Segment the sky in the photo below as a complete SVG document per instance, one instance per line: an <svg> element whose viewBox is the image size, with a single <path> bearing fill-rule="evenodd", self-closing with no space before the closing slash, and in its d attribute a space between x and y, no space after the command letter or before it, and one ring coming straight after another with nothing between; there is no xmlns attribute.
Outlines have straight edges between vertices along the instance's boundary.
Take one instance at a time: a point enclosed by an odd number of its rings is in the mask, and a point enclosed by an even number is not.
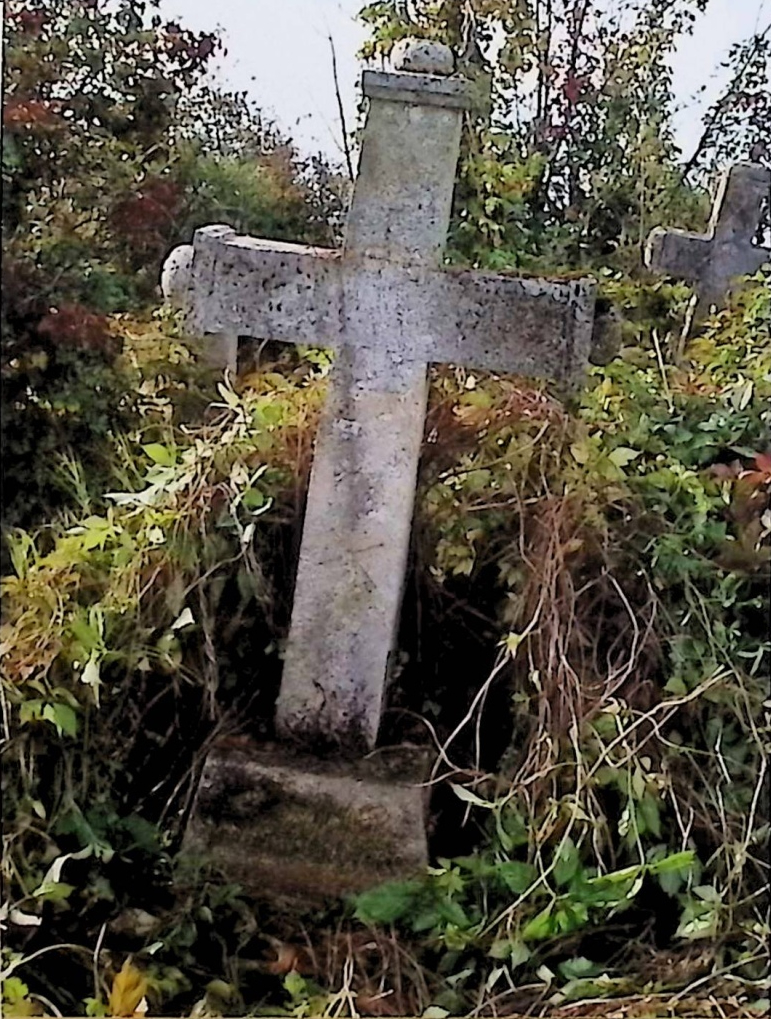
<svg viewBox="0 0 771 1019"><path fill-rule="evenodd" d="M339 84L349 128L355 125L360 63L355 55L366 37L365 28L355 20L364 0L161 0L161 13L197 30L222 29L227 53L219 62L220 79L231 89L248 92L266 114L272 114L280 127L290 134L304 154L320 152L335 160L342 159L342 135L335 94L329 36L333 40L337 58ZM706 13L699 18L692 36L682 42L673 58L674 83L680 111L675 120L677 140L687 157L700 136L700 112L716 97L725 78L718 68L731 45L771 22L771 0L711 0ZM707 88L692 105L691 98L706 83Z"/></svg>

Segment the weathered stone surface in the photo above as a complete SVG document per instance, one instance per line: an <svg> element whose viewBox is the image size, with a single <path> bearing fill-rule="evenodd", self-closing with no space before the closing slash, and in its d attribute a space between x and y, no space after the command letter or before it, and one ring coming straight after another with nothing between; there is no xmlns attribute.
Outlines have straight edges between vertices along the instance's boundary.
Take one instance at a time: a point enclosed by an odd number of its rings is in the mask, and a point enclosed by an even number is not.
<svg viewBox="0 0 771 1019"><path fill-rule="evenodd" d="M396 70L424 74L449 75L453 73L455 64L453 53L450 47L442 43L426 39L402 39L395 43L391 52L391 63Z"/></svg>
<svg viewBox="0 0 771 1019"><path fill-rule="evenodd" d="M649 235L645 256L646 264L657 271L692 282L699 297L700 304L705 310L711 303L722 304L738 277L755 273L764 263L771 262L771 250L752 243L759 228L763 202L768 201L771 190L771 171L757 163L745 162L733 165L723 176L715 200L708 232L704 236L683 231L657 228Z"/></svg>
<svg viewBox="0 0 771 1019"><path fill-rule="evenodd" d="M343 765L288 753L278 746L247 749L213 750L207 758L185 844L187 852L204 852L214 859L230 877L255 894L301 908L319 904L328 898L357 892L384 880L404 878L420 872L426 861L425 812L427 791L418 784L425 774L425 758L416 752L392 762L385 753L372 760ZM406 784L410 774L414 784Z"/></svg>
<svg viewBox="0 0 771 1019"><path fill-rule="evenodd" d="M195 300L193 264L196 248L192 245L183 245L173 250L165 261L161 276L161 287L164 298L171 307L178 310L188 310ZM214 334L205 340L204 353L205 359L212 368L229 370L235 374L237 370L238 346L238 334L227 328L211 330ZM200 330L202 336L207 330Z"/></svg>
<svg viewBox="0 0 771 1019"><path fill-rule="evenodd" d="M370 102L353 199L346 222L345 249L347 255L405 263L435 266L441 262L449 222L460 138L462 105L455 105L455 99L467 100L465 80L425 79L414 75L366 72L363 81L363 89ZM406 86L415 87L414 103L404 98ZM425 103L428 95L437 100L435 106Z"/></svg>
<svg viewBox="0 0 771 1019"><path fill-rule="evenodd" d="M191 299L192 269L194 250L193 245L181 245L171 252L164 263L161 275L161 287L164 297L169 305L176 310L186 309Z"/></svg>
<svg viewBox="0 0 771 1019"><path fill-rule="evenodd" d="M371 99L384 99L395 102L429 108L436 106L459 109L471 109L474 100L470 84L465 78L445 78L440 76L382 72L369 70L364 70L362 84L364 94Z"/></svg>
<svg viewBox="0 0 771 1019"><path fill-rule="evenodd" d="M290 342L321 345L339 351L350 345L367 354L367 375L388 391L399 389L398 369L407 362L464 364L475 368L566 380L581 371L589 354L593 324L594 283L587 279L562 281L425 266L407 259L358 257L340 251L256 240L219 226L198 230L195 240L197 281L191 305L197 330L216 334L227 325L241 333Z"/></svg>
<svg viewBox="0 0 771 1019"><path fill-rule="evenodd" d="M388 657L395 642L408 551L417 472L428 391L426 363L399 349L399 340L413 333L399 318L414 312L407 299L393 309L389 270L422 273L439 265L448 228L461 126L459 106L417 105L401 97L421 76L369 74L363 85L371 103L362 142L358 179L346 225L341 315L346 335L334 369L328 405L321 422L309 488L290 632L276 714L277 731L294 740L330 742L349 748L371 748L376 743L386 679ZM370 87L374 81L385 91L375 96ZM425 93L441 99L429 81Z"/></svg>

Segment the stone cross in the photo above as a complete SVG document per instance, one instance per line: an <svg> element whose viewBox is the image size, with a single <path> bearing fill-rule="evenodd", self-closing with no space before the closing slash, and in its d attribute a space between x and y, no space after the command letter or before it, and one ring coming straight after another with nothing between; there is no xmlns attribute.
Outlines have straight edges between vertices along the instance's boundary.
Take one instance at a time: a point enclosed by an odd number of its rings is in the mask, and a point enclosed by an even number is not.
<svg viewBox="0 0 771 1019"><path fill-rule="evenodd" d="M363 90L369 102L358 173L341 251L242 237L224 225L197 230L192 247L171 255L181 267L166 284L190 310L193 326L200 334L238 335L334 348L336 352L329 394L317 438L308 495L291 623L276 717L278 734L311 747L324 745L355 752L373 747L378 733L390 652L394 647L408 554L416 481L427 402L429 362L443 362L496 371L568 379L580 373L588 357L593 328L594 284L590 280L548 281L442 267L464 111L469 105L468 82L448 75L453 63L447 47L426 43L402 45L398 72L364 71Z"/></svg>
<svg viewBox="0 0 771 1019"><path fill-rule="evenodd" d="M771 262L771 249L752 243L760 227L762 206L771 193L771 171L758 163L744 162L733 165L722 177L715 200L707 234L700 235L672 229L655 228L650 234L645 253L646 264L657 271L693 282L701 305L719 304L723 302L735 277L755 273L765 262Z"/></svg>

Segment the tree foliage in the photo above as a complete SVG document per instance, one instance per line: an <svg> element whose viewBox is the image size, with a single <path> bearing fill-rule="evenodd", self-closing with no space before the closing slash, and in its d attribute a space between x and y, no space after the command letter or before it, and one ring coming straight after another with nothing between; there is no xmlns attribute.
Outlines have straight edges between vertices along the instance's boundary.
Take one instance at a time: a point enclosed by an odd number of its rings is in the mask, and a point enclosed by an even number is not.
<svg viewBox="0 0 771 1019"><path fill-rule="evenodd" d="M76 446L98 476L100 439L127 423L132 413L132 383L121 355L124 337L116 314L139 313L157 303L159 266L174 243L189 240L195 227L222 219L265 236L301 237L316 242L330 238L329 220L338 201L333 174L320 163L302 164L288 141L238 96L216 89L205 76L221 44L215 35L194 33L162 18L146 0L120 0L118 4L70 0L52 5L42 0L9 0L2 146L4 267L2 297L4 348L2 364L3 436L6 459L6 524L29 522L63 497L50 470L56 453ZM218 124L219 150L212 151L206 131Z"/></svg>
<svg viewBox="0 0 771 1019"><path fill-rule="evenodd" d="M670 61L675 48L708 0L658 0L603 6L590 0L432 0L403 4L382 0L365 6L360 15L373 30L365 55L387 54L395 39L412 34L438 38L452 46L462 65L471 38L487 63L487 74L480 74L479 65L463 67L490 89L489 105L482 104L467 124L455 240L463 256L496 264L531 266L613 266L629 270L640 264L642 248L650 228L663 223L693 226L704 220L706 205L684 182L672 129L674 102ZM757 36L732 51L728 58L734 76L717 105L707 116L707 131L688 167L713 158L746 158L751 144L768 136L768 36Z"/></svg>

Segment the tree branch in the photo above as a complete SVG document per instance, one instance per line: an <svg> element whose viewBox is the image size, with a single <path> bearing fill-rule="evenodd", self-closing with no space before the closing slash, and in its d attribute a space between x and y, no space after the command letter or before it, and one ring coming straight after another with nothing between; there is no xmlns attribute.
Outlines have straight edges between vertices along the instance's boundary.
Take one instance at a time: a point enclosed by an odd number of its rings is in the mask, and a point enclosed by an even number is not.
<svg viewBox="0 0 771 1019"><path fill-rule="evenodd" d="M341 124L343 147L349 179L353 184L355 177L343 102L340 89L337 65L336 52L331 33L328 37L330 45L335 92Z"/></svg>

